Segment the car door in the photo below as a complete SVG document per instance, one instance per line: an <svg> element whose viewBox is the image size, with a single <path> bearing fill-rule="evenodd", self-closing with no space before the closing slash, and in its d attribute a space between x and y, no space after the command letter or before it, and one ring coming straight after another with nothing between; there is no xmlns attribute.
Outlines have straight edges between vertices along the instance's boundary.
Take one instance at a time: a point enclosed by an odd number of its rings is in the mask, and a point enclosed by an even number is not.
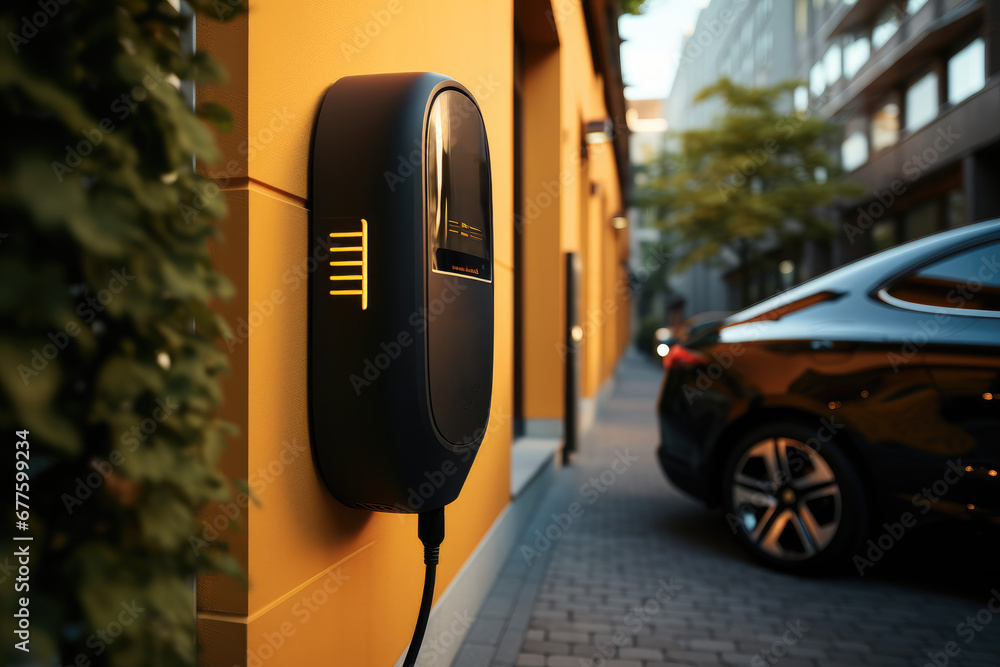
<svg viewBox="0 0 1000 667"><path fill-rule="evenodd" d="M914 337L914 344L921 343L924 358L939 396L941 420L960 429L959 442L942 443L945 450L952 449L938 464L940 472L936 479L928 479L914 503L951 513L967 513L995 518L1000 512L1000 354L1000 240L993 240L956 251L910 271L879 292L878 297L894 306L921 314L924 334Z"/></svg>

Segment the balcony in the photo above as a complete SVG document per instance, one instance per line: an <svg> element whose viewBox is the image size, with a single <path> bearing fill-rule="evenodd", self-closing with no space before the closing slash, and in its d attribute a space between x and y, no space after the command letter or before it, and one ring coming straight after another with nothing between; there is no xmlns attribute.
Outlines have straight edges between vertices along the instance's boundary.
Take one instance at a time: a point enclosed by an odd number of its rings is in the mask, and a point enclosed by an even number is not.
<svg viewBox="0 0 1000 667"><path fill-rule="evenodd" d="M937 3L929 2L915 14L903 20L897 32L871 56L869 60L850 81L841 80L827 90L825 103L815 110L821 117L833 117L859 102L880 98L891 90L899 88L912 77L920 73L937 53L972 29L983 20L984 4L983 0L943 0L940 15L936 14ZM863 26L870 26L882 4L859 2L843 15L832 31L831 38Z"/></svg>
<svg viewBox="0 0 1000 667"><path fill-rule="evenodd" d="M969 154L1000 141L1000 126L994 121L1000 114L1000 77L992 77L983 89L953 107L948 107L934 120L925 126L908 134L895 145L882 149L861 166L847 175L850 180L860 183L867 189L875 191L892 189L894 183L905 186L954 164Z"/></svg>

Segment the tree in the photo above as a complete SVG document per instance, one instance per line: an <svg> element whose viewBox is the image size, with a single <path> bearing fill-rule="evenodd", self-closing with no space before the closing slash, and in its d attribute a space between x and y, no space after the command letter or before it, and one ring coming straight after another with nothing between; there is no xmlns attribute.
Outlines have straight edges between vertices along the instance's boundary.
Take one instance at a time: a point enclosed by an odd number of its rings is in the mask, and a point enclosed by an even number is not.
<svg viewBox="0 0 1000 667"><path fill-rule="evenodd" d="M837 180L838 172L823 141L838 131L838 126L796 111L782 112L778 104L802 83L790 80L768 88L745 88L724 78L697 93L696 102L719 97L728 110L705 129L690 130L679 134L680 152L667 153L656 176L636 195L642 206L659 206L667 212L660 225L677 239L680 253L676 268L681 271L697 261L716 260L726 246L738 252L744 271L750 270L755 241L775 235L781 243L811 239L829 240L833 229L821 211L837 197L861 195L858 186Z"/></svg>
<svg viewBox="0 0 1000 667"><path fill-rule="evenodd" d="M223 68L204 52L191 53L182 43L181 32L192 19L169 3L149 0L93 0L86 2L13 0L0 7L0 32L9 43L0 48L0 117L6 130L0 155L0 427L6 452L4 522L22 541L5 540L5 555L0 557L1 665L175 666L196 664L193 578L201 571L223 571L242 578L241 565L206 531L198 512L209 503L230 498L233 485L218 464L231 428L215 416L226 359L218 344L229 328L211 306L232 293L231 283L213 269L209 246L226 205L217 187L194 169L193 158L210 162L220 157L206 119L224 127L231 123L225 109L203 104L193 113L178 82L211 83L224 79ZM211 17L229 18L242 9L240 0L191 0L183 4Z"/></svg>

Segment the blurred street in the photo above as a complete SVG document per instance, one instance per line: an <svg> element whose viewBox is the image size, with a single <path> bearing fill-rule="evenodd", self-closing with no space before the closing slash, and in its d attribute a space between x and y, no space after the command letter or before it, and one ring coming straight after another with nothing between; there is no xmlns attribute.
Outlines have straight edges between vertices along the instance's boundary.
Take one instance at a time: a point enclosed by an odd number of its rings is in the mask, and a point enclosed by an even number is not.
<svg viewBox="0 0 1000 667"><path fill-rule="evenodd" d="M573 464L560 470L555 484L512 553L453 664L463 667L561 666L650 667L720 664L795 667L865 665L978 665L995 667L1000 659L1000 619L991 623L1000 603L993 555L983 552L984 537L933 527L913 531L860 578L853 570L823 579L806 579L778 573L752 562L739 547L718 512L707 510L668 485L655 458L657 439L654 404L663 371L631 350L620 363L614 394L599 414L597 425Z"/></svg>

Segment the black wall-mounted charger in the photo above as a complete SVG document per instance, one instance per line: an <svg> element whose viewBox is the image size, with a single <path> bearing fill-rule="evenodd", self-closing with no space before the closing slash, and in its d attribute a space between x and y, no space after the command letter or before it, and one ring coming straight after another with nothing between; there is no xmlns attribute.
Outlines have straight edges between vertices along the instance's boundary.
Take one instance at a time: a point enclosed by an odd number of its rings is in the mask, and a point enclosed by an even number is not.
<svg viewBox="0 0 1000 667"><path fill-rule="evenodd" d="M458 497L487 429L492 391L494 318L492 182L485 126L477 103L463 85L436 73L411 73L344 77L327 90L316 124L312 154L310 239L321 244L329 259L309 276L309 408L312 446L319 473L332 494L343 504L359 509L420 514L419 536L424 543L428 572L417 630L405 665L415 659L429 611L438 546L443 538L443 507Z"/></svg>
<svg viewBox="0 0 1000 667"><path fill-rule="evenodd" d="M457 498L484 435L490 411L493 363L493 235L491 175L485 128L478 106L465 87L443 76L424 73L345 77L328 89L315 132L312 177L313 216L310 238L329 242L329 263L310 276L310 396L312 443L321 475L331 492L348 507L412 513L441 507ZM441 482L427 495L428 478Z"/></svg>

